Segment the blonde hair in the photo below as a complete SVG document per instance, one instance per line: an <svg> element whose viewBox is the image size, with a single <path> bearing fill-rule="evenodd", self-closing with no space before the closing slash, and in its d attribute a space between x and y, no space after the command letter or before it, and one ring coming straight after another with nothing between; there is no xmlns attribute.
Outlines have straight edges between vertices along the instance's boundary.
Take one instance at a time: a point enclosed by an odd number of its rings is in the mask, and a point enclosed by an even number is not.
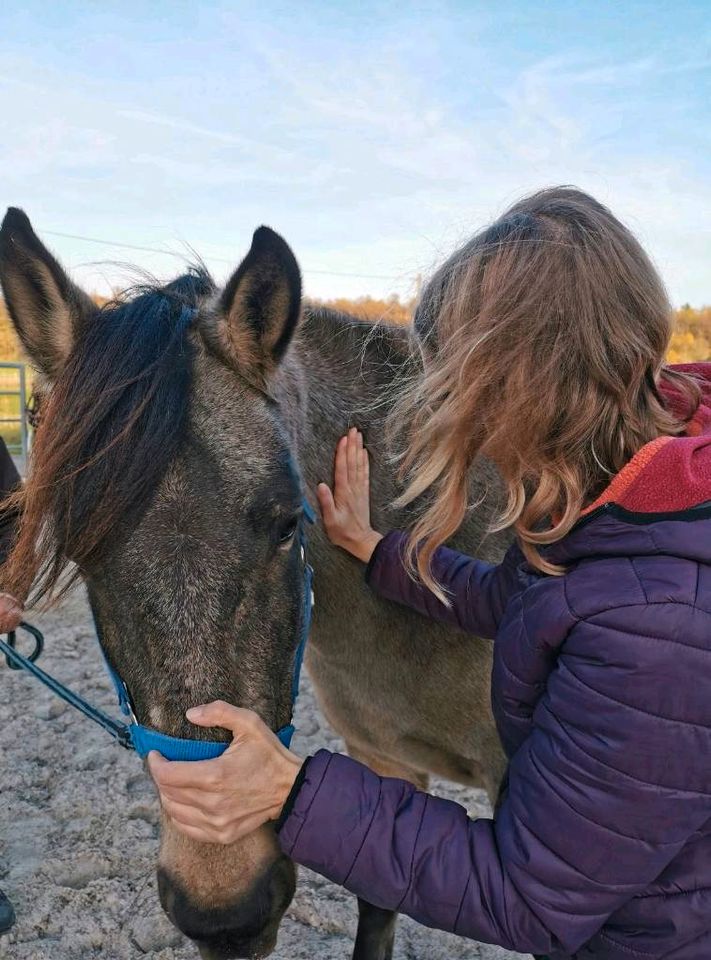
<svg viewBox="0 0 711 960"><path fill-rule="evenodd" d="M458 529L469 506L467 475L479 455L492 459L504 480L507 498L493 529L513 528L532 567L551 575L563 571L544 558L539 548L568 534L584 509L641 447L659 435L679 435L685 425L667 410L656 386L660 376L672 381L689 398L690 416L700 401L696 381L663 366L671 331L671 307L658 273L634 236L598 201L571 186L539 191L519 202L460 249L438 270L424 291L415 316L415 327L422 344L425 376L405 394L394 415L409 439L401 470L407 486L397 505L405 505L425 495L427 506L410 535L407 564L441 599L446 600L429 567L433 551Z"/></svg>

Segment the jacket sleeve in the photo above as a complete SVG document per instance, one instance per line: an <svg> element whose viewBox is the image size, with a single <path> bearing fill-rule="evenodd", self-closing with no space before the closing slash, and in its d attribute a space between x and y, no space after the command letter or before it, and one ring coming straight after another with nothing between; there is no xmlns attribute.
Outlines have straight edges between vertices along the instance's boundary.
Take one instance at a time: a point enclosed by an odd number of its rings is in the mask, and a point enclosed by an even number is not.
<svg viewBox="0 0 711 960"><path fill-rule="evenodd" d="M379 542L366 569L366 582L378 595L409 607L429 618L484 638L492 639L495 635L509 596L516 582L516 568L524 559L516 544L511 547L500 565L494 565L475 559L446 547L439 547L432 558L432 569L436 579L444 588L450 599L450 606L446 606L424 585L413 579L407 571L403 560L407 534L393 530Z"/></svg>
<svg viewBox="0 0 711 960"><path fill-rule="evenodd" d="M380 907L404 912L422 923L519 952L572 954L590 940L616 909L647 888L709 817L710 773L697 759L711 748L711 729L673 721L625 703L636 646L631 643L614 661L595 659L599 630L587 623L572 628L585 631L585 656L562 657L535 712L533 731L511 761L508 787L494 820L471 820L459 805L421 793L404 781L380 777L350 758L321 751L308 763L302 786L278 837L287 855Z"/></svg>

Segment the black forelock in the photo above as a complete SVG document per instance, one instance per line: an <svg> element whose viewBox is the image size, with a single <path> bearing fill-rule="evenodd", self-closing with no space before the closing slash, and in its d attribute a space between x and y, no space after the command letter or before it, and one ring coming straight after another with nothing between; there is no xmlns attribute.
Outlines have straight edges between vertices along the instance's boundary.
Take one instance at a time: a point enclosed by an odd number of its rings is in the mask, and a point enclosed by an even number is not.
<svg viewBox="0 0 711 960"><path fill-rule="evenodd" d="M214 284L206 270L198 266L165 286L144 285L101 307L73 351L55 389L56 396L46 428L54 437L54 460L62 459L57 444L65 433L67 456L55 472L52 517L58 551L54 564L71 559L82 565L100 556L117 524L139 520L175 454L184 432L190 392L193 352L188 332L200 300L214 291Z"/></svg>

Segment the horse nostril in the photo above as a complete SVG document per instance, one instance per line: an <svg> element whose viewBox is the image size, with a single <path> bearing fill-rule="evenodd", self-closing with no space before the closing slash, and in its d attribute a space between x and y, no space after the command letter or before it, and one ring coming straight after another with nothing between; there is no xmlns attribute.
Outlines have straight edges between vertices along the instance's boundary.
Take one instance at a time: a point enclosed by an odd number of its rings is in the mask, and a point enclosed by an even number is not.
<svg viewBox="0 0 711 960"><path fill-rule="evenodd" d="M160 903L164 911L174 924L178 926L174 918L174 905L175 899L173 891L174 886L165 870L160 866L157 871L157 884Z"/></svg>

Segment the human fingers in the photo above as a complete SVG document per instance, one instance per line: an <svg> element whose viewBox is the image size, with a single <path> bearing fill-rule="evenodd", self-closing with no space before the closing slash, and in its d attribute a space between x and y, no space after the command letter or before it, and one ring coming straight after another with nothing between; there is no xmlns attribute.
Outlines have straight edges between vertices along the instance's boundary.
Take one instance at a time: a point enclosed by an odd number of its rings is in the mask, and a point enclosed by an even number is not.
<svg viewBox="0 0 711 960"><path fill-rule="evenodd" d="M192 788L205 791L218 788L223 779L223 773L219 758L210 760L192 761L169 761L156 751L150 751L147 760L150 773L160 790L166 787L183 788Z"/></svg>
<svg viewBox="0 0 711 960"><path fill-rule="evenodd" d="M0 633L8 633L16 629L22 619L24 611L22 606L16 598L8 593L0 593Z"/></svg>
<svg viewBox="0 0 711 960"><path fill-rule="evenodd" d="M254 711L236 706L223 700L216 700L209 703L193 706L186 711L186 717L193 724L205 727L220 727L231 731L234 739L259 731L265 726L262 721Z"/></svg>
<svg viewBox="0 0 711 960"><path fill-rule="evenodd" d="M356 475L359 486L362 479L362 463L363 441L363 435L359 429L356 434Z"/></svg>
<svg viewBox="0 0 711 960"><path fill-rule="evenodd" d="M342 498L346 493L348 486L348 473L347 454L348 436L346 435L339 440L336 449L334 467L334 496L336 501Z"/></svg>
<svg viewBox="0 0 711 960"><path fill-rule="evenodd" d="M356 428L352 427L348 432L347 453L347 462L349 483L352 486L356 485L357 479L358 439L357 441L358 432Z"/></svg>
<svg viewBox="0 0 711 960"><path fill-rule="evenodd" d="M333 493L326 483L320 483L316 488L317 499L323 522L327 532L334 523L336 519L336 507Z"/></svg>

